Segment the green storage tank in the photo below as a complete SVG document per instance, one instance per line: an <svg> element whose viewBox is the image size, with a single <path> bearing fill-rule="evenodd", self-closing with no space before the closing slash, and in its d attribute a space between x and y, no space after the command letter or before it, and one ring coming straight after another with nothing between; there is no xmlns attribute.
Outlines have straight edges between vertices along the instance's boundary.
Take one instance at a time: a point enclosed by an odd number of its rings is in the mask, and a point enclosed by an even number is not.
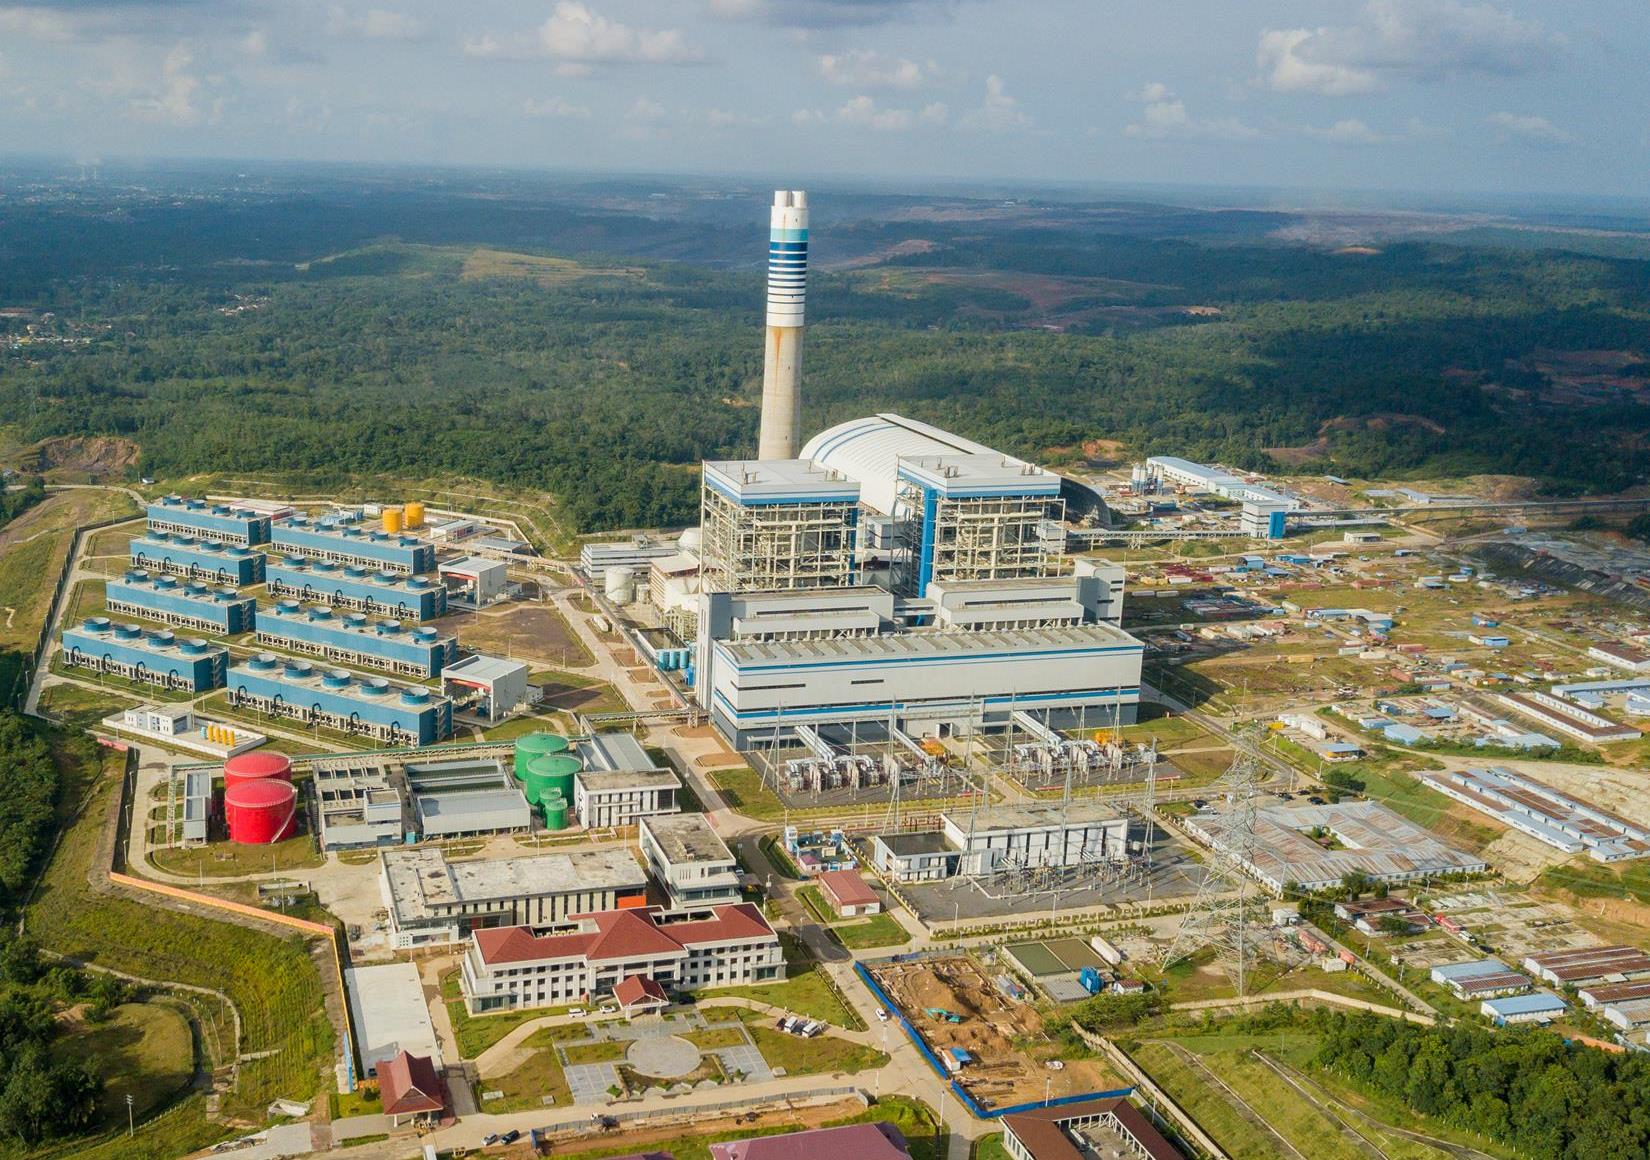
<svg viewBox="0 0 1650 1160"><path fill-rule="evenodd" d="M571 745L566 737L546 732L530 734L518 739L515 747L514 768L516 779L525 782L527 765L536 758L566 752Z"/></svg>
<svg viewBox="0 0 1650 1160"><path fill-rule="evenodd" d="M559 796L546 795L540 803L543 814L545 828L550 831L558 831L566 829L568 824L568 809L567 800Z"/></svg>
<svg viewBox="0 0 1650 1160"><path fill-rule="evenodd" d="M572 777L581 767L579 760L568 754L555 754L533 758L527 765L523 785L525 795L529 803L537 805L550 796L560 796L565 802L572 799Z"/></svg>

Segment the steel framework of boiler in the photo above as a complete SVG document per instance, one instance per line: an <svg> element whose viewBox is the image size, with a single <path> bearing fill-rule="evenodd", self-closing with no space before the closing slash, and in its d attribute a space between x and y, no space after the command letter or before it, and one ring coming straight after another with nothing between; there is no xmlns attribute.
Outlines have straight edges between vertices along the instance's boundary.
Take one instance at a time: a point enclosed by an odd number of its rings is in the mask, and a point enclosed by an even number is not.
<svg viewBox="0 0 1650 1160"><path fill-rule="evenodd" d="M756 591L840 587L853 584L855 534L858 520L858 501L807 502L740 505L708 486L703 489L702 524L702 582L707 591Z"/></svg>

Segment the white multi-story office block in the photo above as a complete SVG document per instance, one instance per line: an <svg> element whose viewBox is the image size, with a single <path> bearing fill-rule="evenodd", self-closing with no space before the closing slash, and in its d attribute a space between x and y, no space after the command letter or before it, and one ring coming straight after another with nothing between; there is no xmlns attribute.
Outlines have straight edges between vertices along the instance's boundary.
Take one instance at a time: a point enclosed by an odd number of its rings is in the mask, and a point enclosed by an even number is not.
<svg viewBox="0 0 1650 1160"><path fill-rule="evenodd" d="M737 902L741 897L741 880L738 865L727 845L714 831L703 814L677 814L640 819L638 826L640 850L655 881L665 888L673 907L692 907L724 902Z"/></svg>

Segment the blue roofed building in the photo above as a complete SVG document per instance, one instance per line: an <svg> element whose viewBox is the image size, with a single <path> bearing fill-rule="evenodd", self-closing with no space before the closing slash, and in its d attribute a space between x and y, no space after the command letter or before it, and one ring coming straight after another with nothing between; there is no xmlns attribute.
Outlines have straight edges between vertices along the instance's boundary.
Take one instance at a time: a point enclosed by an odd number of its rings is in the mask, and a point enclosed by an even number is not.
<svg viewBox="0 0 1650 1160"><path fill-rule="evenodd" d="M166 629L146 631L141 626L113 621L106 617L90 617L80 625L63 630L61 637L63 658L68 665L173 690L200 692L223 686L228 663L228 650L197 639L180 638Z"/></svg>
<svg viewBox="0 0 1650 1160"><path fill-rule="evenodd" d="M266 564L265 575L270 595L330 605L398 619L421 621L437 618L447 611L446 587L423 576L411 576L301 557L274 557Z"/></svg>
<svg viewBox="0 0 1650 1160"><path fill-rule="evenodd" d="M423 573L433 570L436 564L436 549L433 543L411 536L371 529L357 521L338 518L316 520L296 515L275 525L271 534L274 548L322 560L405 574Z"/></svg>
<svg viewBox="0 0 1650 1160"><path fill-rule="evenodd" d="M269 653L260 653L229 669L227 682L230 705L397 745L427 745L450 737L452 725L451 702L424 687L397 684L380 677L359 678L342 669L318 667L306 660L281 658Z"/></svg>
<svg viewBox="0 0 1650 1160"><path fill-rule="evenodd" d="M157 532L133 539L127 545L132 566L213 583L243 587L262 582L264 577L265 554L252 548L191 536Z"/></svg>
<svg viewBox="0 0 1650 1160"><path fill-rule="evenodd" d="M171 495L148 504L146 510L148 532L202 537L250 548L270 541L273 520L268 515L202 500Z"/></svg>
<svg viewBox="0 0 1650 1160"><path fill-rule="evenodd" d="M106 584L106 606L111 612L161 621L169 625L222 635L234 635L252 630L256 606L253 598L240 596L233 588L213 589L197 581L181 581L173 576L134 570Z"/></svg>
<svg viewBox="0 0 1650 1160"><path fill-rule="evenodd" d="M1488 999L1481 1003L1480 1012L1489 1018L1498 1026L1520 1023L1547 1023L1560 1016L1568 1009L1565 1001L1549 991L1538 990L1531 993Z"/></svg>
<svg viewBox="0 0 1650 1160"><path fill-rule="evenodd" d="M434 627L405 628L397 621L371 621L363 612L336 613L327 606L305 606L295 599L286 599L258 610L257 641L262 644L320 656L332 662L379 669L423 679L437 677L457 656L457 639L442 636Z"/></svg>

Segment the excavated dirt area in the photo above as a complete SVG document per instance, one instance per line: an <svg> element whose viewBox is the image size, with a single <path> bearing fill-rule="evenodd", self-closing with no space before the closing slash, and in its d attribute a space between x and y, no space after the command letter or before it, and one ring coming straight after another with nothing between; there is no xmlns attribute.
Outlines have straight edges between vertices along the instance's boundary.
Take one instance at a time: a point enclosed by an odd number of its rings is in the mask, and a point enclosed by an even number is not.
<svg viewBox="0 0 1650 1160"><path fill-rule="evenodd" d="M884 965L873 970L874 976L943 1061L952 1047L961 1047L975 1058L956 1078L975 1100L988 1109L1041 1100L1050 1094L1055 1097L1113 1089L1121 1085L1104 1065L1088 1060L1066 1060L1058 1071L1047 1068L1044 1062L1055 1054L1057 1044L1045 1034L1042 1017L1034 1007L1009 1001L975 960L964 956ZM962 1022L955 1024L927 1013L931 1007L962 1016Z"/></svg>

